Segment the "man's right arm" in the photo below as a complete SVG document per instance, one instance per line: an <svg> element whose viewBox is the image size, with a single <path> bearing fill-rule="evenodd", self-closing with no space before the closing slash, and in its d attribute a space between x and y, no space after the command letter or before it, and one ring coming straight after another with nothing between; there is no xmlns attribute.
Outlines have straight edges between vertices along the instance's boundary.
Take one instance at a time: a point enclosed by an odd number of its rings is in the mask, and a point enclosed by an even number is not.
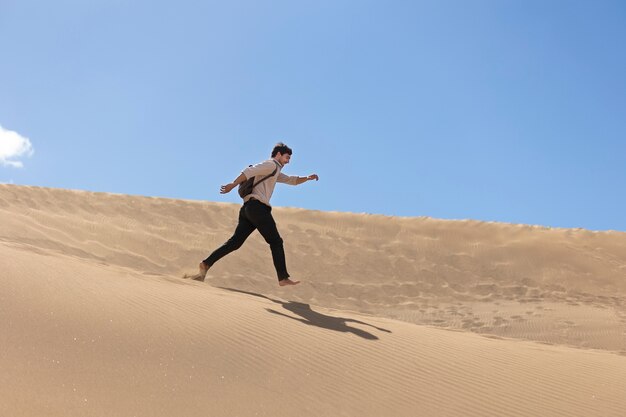
<svg viewBox="0 0 626 417"><path fill-rule="evenodd" d="M227 184L220 187L220 193L223 194L229 193L229 192L240 184L246 181L247 180L246 176L242 173L231 183Z"/></svg>
<svg viewBox="0 0 626 417"><path fill-rule="evenodd" d="M222 185L220 189L220 193L223 194L229 193L232 189L236 187L240 184L244 182L249 178L259 175L266 175L271 173L275 169L275 165L273 161L268 160L255 165L254 165L243 170L241 174L230 184Z"/></svg>

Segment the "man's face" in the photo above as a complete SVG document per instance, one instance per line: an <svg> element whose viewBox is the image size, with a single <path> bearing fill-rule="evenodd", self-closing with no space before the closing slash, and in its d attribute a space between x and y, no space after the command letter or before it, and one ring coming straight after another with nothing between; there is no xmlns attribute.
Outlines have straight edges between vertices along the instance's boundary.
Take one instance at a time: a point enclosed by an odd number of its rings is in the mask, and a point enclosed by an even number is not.
<svg viewBox="0 0 626 417"><path fill-rule="evenodd" d="M277 153L277 160L280 164L284 166L288 164L290 161L291 155L287 153L283 154L279 153Z"/></svg>

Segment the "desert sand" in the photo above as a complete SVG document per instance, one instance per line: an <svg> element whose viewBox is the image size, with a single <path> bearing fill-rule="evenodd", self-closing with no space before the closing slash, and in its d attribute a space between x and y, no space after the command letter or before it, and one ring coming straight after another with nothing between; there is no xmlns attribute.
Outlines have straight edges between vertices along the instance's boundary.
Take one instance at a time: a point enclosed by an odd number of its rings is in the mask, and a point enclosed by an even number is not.
<svg viewBox="0 0 626 417"><path fill-rule="evenodd" d="M196 273L198 262L232 234L239 205L9 185L0 186L0 416L149 416L494 416L626 416L626 233L565 229L463 220L457 221L273 208L283 238L290 274L303 283L295 287L278 287L268 246L256 232L241 249L214 265L204 282L181 279L185 273Z"/></svg>

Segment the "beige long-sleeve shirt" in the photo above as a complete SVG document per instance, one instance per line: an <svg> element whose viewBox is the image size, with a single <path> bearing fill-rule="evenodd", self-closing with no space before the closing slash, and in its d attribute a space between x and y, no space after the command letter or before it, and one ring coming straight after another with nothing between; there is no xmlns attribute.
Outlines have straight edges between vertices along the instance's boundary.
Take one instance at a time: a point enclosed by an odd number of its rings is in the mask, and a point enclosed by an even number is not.
<svg viewBox="0 0 626 417"><path fill-rule="evenodd" d="M248 195L244 198L244 202L249 201L252 197L271 207L269 202L277 182L285 183L291 185L297 185L298 176L289 176L281 173L283 166L273 159L270 159L244 169L242 172L245 176L248 179L254 176L257 183L259 181L264 177L270 174L277 168L276 174L257 185L253 188L252 193Z"/></svg>

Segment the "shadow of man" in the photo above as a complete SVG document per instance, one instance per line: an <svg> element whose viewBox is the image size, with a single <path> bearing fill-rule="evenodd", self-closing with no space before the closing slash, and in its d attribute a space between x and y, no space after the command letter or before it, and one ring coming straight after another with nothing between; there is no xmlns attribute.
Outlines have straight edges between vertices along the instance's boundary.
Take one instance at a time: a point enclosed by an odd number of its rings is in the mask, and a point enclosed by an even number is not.
<svg viewBox="0 0 626 417"><path fill-rule="evenodd" d="M299 302L288 301L286 302L270 298L264 295L236 289L221 287L222 289L254 296L266 299L280 305L286 310L300 317L296 317L268 308L268 312L301 322L301 323L335 331L350 333L365 339L372 340L380 339L375 335L359 328L349 326L348 323L353 323L367 326L383 332L391 333L391 331L386 329L377 327L361 321L353 319L326 315L315 311L307 304Z"/></svg>

